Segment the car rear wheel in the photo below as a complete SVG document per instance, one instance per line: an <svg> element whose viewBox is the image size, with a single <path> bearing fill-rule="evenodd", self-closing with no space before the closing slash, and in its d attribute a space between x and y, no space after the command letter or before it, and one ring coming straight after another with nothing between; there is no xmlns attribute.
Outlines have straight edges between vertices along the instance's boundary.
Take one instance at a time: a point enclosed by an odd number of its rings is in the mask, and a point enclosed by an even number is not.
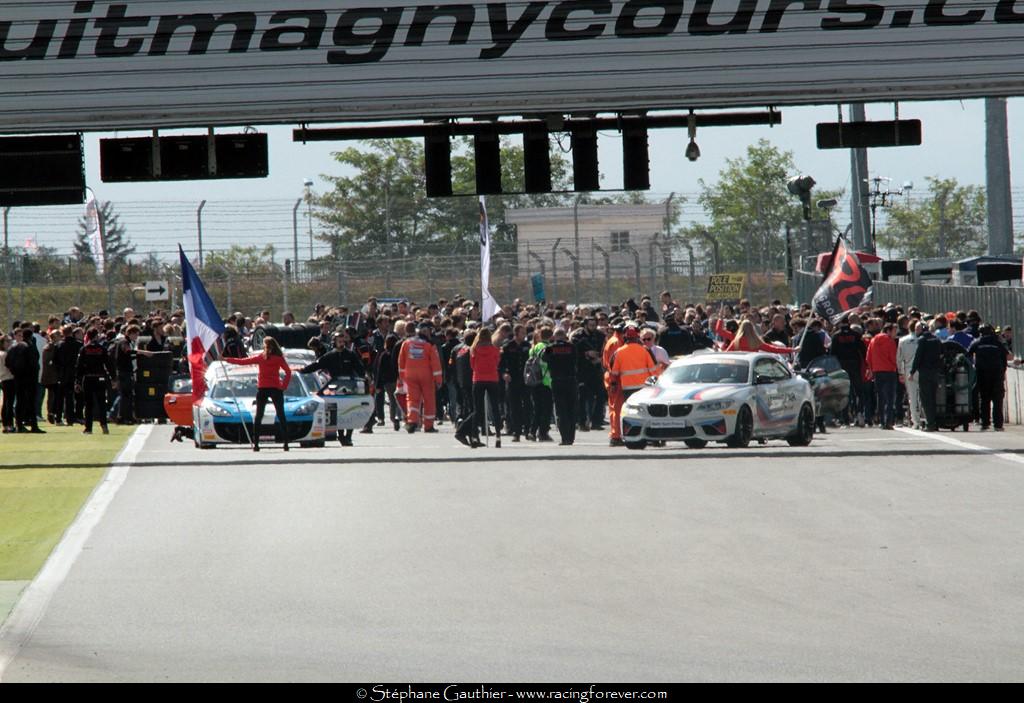
<svg viewBox="0 0 1024 703"><path fill-rule="evenodd" d="M801 409L797 423L797 427L794 433L787 437L787 441L790 446L807 446L811 443L814 432L814 414L810 404L804 404Z"/></svg>
<svg viewBox="0 0 1024 703"><path fill-rule="evenodd" d="M726 440L726 444L731 448L744 448L748 446L753 437L753 419L752 414L748 406L744 405L740 409L737 416L734 434Z"/></svg>
<svg viewBox="0 0 1024 703"><path fill-rule="evenodd" d="M686 446L692 449L701 449L706 447L708 443L706 440L700 439L685 439L684 442Z"/></svg>
<svg viewBox="0 0 1024 703"><path fill-rule="evenodd" d="M647 442L643 440L636 442L625 442L625 446L629 449L634 450L644 450L647 446Z"/></svg>

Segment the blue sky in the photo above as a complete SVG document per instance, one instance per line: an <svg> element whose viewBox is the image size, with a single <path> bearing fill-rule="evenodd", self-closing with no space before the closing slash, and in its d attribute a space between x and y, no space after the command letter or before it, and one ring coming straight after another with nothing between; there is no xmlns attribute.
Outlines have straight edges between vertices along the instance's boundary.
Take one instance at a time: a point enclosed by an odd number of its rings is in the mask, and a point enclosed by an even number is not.
<svg viewBox="0 0 1024 703"><path fill-rule="evenodd" d="M313 177L319 190L325 187L320 174L342 174L330 153L344 147L342 143L293 144L290 127L270 127L270 175L267 179L143 184L103 184L99 178L98 139L107 135L87 135L87 180L100 199L113 201L139 252L173 252L178 241L188 250L196 250L196 210L201 200L208 200L203 221L205 249L225 248L234 243L273 244L281 251L280 259L290 255L293 235L292 207L303 192L303 180ZM703 156L694 164L684 159L685 129L651 131L651 198L664 199L671 191L691 199L684 209L685 221L699 221L701 214L693 201L701 179L713 183L728 159L743 156L747 146L762 138L792 152L800 170L813 176L821 188L850 190L849 151L842 150L819 151L815 144L815 123L836 120L838 109L834 106L782 108L783 124L777 127L729 127L700 130L696 136ZM912 181L918 194L924 192L926 176L954 177L964 184L985 184L983 100L900 104L900 117L922 119L924 136L923 146L870 150L869 173L892 178L895 189ZM10 245L19 246L30 238L69 254L80 207L14 208L10 214ZM1009 100L1010 143L1016 231L1024 231L1024 137L1024 99ZM610 131L600 136L600 158L605 188L621 187L621 141ZM893 104L868 105L868 119L886 120L894 118ZM299 219L301 258L309 256L308 230L304 216ZM845 202L836 217L844 224L848 219Z"/></svg>

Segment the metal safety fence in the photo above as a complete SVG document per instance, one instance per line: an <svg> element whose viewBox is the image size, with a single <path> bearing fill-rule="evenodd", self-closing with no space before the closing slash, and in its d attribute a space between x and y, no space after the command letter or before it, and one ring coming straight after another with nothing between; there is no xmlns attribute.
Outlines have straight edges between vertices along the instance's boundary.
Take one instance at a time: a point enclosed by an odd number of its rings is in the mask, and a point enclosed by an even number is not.
<svg viewBox="0 0 1024 703"><path fill-rule="evenodd" d="M977 310L984 321L1000 327L1012 326L1016 332L1024 322L1024 287L963 286L875 281L873 285L873 303L878 304L892 303L906 308L913 306L932 314L949 312ZM792 294L796 303L810 303L814 294L822 281L821 274L795 271L791 286Z"/></svg>

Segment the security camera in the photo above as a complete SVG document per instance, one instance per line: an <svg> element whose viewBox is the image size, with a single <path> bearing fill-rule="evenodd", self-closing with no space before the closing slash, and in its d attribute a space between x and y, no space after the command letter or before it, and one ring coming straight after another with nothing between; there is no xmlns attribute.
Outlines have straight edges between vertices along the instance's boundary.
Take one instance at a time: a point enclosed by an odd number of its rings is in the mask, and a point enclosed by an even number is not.
<svg viewBox="0 0 1024 703"><path fill-rule="evenodd" d="M902 187L904 192L908 192L912 191L914 186L912 181L908 181L904 182Z"/></svg>
<svg viewBox="0 0 1024 703"><path fill-rule="evenodd" d="M307 187L311 187L314 185L314 181L310 178L306 178L304 181L304 186Z"/></svg>
<svg viewBox="0 0 1024 703"><path fill-rule="evenodd" d="M685 151L685 156L689 161L694 162L700 158L701 154L700 150L698 146L695 141L690 141Z"/></svg>
<svg viewBox="0 0 1024 703"><path fill-rule="evenodd" d="M837 206L838 202L835 198L828 199L818 200L816 204L818 208L825 209L831 209Z"/></svg>

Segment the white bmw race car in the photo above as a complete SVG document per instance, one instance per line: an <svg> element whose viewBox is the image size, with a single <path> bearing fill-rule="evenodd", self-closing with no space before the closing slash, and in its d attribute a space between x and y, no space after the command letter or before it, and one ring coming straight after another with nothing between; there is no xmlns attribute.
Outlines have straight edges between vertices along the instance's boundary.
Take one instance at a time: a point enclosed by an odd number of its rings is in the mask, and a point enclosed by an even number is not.
<svg viewBox="0 0 1024 703"><path fill-rule="evenodd" d="M692 448L703 448L709 441L722 442L736 448L747 446L752 440L785 439L793 446L807 446L813 437L815 418L815 403L812 388L805 379L793 373L778 356L768 353L749 353L729 352L697 355L679 359L666 369L655 384L641 389L627 399L621 412L622 438L630 449L644 449L650 441L680 440Z"/></svg>

